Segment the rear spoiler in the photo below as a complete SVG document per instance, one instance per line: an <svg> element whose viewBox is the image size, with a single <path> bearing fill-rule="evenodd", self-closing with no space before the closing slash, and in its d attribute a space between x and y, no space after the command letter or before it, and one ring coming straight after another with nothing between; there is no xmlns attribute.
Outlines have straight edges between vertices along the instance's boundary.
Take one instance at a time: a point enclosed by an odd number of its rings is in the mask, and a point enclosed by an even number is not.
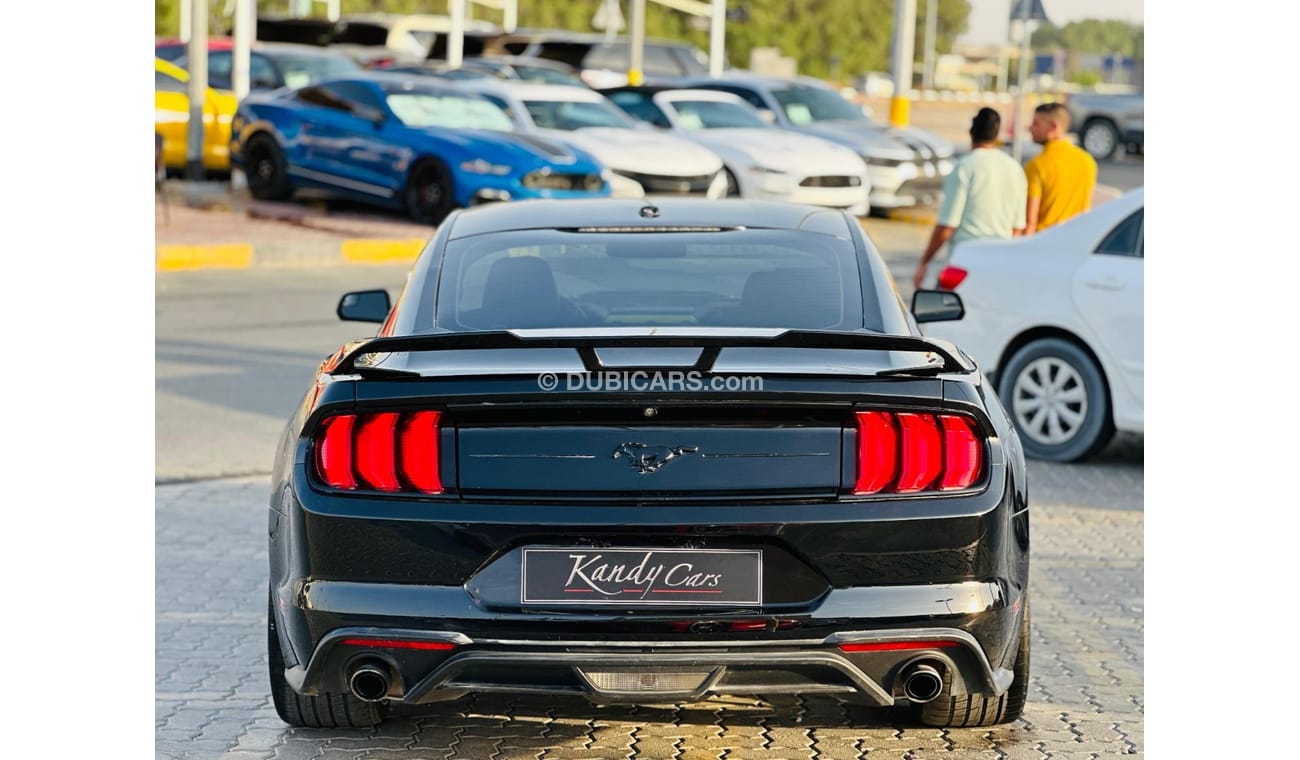
<svg viewBox="0 0 1300 760"><path fill-rule="evenodd" d="M375 338L350 344L342 357L328 372L332 375L345 375L360 372L389 372L363 357L374 354L476 349L569 348L577 350L586 371L593 372L608 369L599 359L595 349L657 347L701 348L700 355L690 371L710 372L722 349L740 347L848 349L935 354L943 364L886 371L880 374L908 374L948 372L968 373L976 370L975 365L952 343L931 338L864 333L770 329L727 329L703 331L679 328L638 328L634 330L591 334L591 330L512 330L434 334ZM399 370L390 372L396 375L407 374ZM618 370L633 369L619 364Z"/></svg>

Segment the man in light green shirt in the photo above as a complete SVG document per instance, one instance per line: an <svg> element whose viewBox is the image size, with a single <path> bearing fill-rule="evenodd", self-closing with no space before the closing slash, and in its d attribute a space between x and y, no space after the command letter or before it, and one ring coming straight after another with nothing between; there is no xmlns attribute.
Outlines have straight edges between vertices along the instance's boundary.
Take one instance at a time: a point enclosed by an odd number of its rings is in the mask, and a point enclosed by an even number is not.
<svg viewBox="0 0 1300 760"><path fill-rule="evenodd" d="M974 117L970 130L972 150L959 160L944 182L944 200L933 232L913 278L913 287L932 286L954 247L968 239L1009 238L1023 234L1026 222L1027 183L1024 171L1018 163L999 148L997 138L1001 125L1000 115L993 109L984 107ZM936 260L936 255L946 242L948 255Z"/></svg>

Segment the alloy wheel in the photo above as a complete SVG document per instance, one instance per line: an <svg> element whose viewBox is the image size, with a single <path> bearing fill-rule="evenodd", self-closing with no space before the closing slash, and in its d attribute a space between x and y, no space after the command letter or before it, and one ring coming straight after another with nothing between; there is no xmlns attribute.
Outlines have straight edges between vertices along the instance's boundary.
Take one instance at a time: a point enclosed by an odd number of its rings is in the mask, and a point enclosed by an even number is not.
<svg viewBox="0 0 1300 760"><path fill-rule="evenodd" d="M1056 357L1042 357L1026 365L1016 378L1013 391L1013 413L1022 431L1040 444L1055 445L1071 440L1085 421L1088 409L1088 400L1083 378L1071 364Z"/></svg>

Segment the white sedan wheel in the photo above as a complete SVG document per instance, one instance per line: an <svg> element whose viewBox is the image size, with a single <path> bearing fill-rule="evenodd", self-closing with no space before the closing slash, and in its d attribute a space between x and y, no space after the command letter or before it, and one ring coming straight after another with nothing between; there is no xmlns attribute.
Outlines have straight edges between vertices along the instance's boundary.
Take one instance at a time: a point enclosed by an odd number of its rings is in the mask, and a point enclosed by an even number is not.
<svg viewBox="0 0 1300 760"><path fill-rule="evenodd" d="M1088 401L1082 378L1071 365L1055 357L1039 358L1029 364L1017 375L1014 387L1013 412L1022 430L1037 442L1049 445L1059 445L1073 438L1086 417Z"/></svg>
<svg viewBox="0 0 1300 760"><path fill-rule="evenodd" d="M1087 457L1104 447L1114 433L1106 381L1092 356L1075 343L1056 337L1042 337L1020 347L999 372L999 395L1013 422L1028 458L1069 463Z"/></svg>

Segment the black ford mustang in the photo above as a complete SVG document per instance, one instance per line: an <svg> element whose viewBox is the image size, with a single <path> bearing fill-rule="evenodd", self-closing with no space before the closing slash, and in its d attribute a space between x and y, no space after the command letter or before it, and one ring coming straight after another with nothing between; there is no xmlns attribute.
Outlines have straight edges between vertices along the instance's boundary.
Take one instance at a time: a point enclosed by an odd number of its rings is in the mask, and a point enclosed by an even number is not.
<svg viewBox="0 0 1300 760"><path fill-rule="evenodd" d="M916 323L962 316L955 293L921 291L906 310L877 251L854 219L840 211L747 201L523 201L455 212L436 230L394 305L382 290L346 294L339 317L382 323L378 337L349 344L324 362L278 445L270 504L269 676L278 714L293 726L372 726L390 703L422 704L487 691L582 693L598 703L684 701L716 694L820 693L910 710L915 720L934 726L983 726L1015 720L1025 707L1029 666L1028 515L1023 453L1003 409L969 358L951 344L921 336Z"/></svg>

